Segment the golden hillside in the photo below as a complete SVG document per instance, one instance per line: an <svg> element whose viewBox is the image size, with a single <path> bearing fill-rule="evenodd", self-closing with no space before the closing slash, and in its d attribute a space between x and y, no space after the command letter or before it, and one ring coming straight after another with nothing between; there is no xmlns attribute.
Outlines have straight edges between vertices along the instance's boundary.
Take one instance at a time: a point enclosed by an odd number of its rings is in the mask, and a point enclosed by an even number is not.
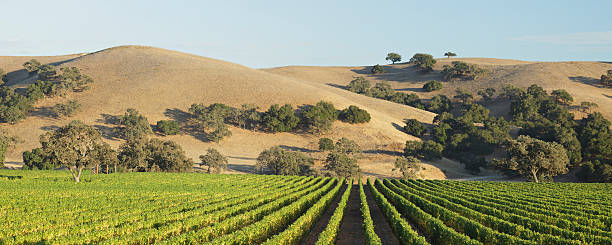
<svg viewBox="0 0 612 245"><path fill-rule="evenodd" d="M94 79L93 89L80 93L73 93L64 98L48 98L36 105L36 109L29 118L14 125L4 125L9 131L25 141L7 155L7 162L21 162L21 152L38 146L38 137L46 130L51 130L72 120L77 119L96 126L104 132L109 133L113 125L105 123L104 116L123 114L127 108L135 108L147 117L152 124L161 119L181 118L192 103L223 103L234 106L246 103L255 103L264 110L270 105L289 103L295 106L315 103L321 100L331 101L339 108L356 105L369 111L373 119L369 124L353 125L337 122L328 137L334 138L347 137L355 140L367 151L360 163L366 174L374 176L393 176L391 162L394 157L387 154L379 154L392 145L403 144L406 140L414 138L400 131L397 126L406 118L416 118L422 122L431 123L435 114L410 107L351 93L342 89L318 83L307 83L302 80L213 59L156 48L136 46L124 46L104 50L90 54L53 57L0 57L0 67L10 73L9 84L23 86L32 81L22 69L21 64L27 60L35 58L44 63L59 62L60 66L75 66ZM181 144L191 158L197 162L208 147L215 147L230 158L230 167L238 171L251 169L256 157L263 149L276 145L310 152L315 149L318 136L286 133L270 134L231 128L233 135L218 144L203 142L195 136L188 134L166 137ZM56 103L75 98L82 104L82 110L75 117L61 120L50 116L51 107ZM426 176L434 178L445 178L444 174L436 168L427 164ZM116 148L122 141L107 136L109 142ZM463 174L459 166L458 175Z"/></svg>

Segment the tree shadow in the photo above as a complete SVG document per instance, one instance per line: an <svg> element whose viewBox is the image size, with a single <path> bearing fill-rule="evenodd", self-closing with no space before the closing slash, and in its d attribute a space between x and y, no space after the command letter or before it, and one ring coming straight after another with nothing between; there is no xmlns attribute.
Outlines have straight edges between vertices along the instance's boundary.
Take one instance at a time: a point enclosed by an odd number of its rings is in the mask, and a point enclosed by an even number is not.
<svg viewBox="0 0 612 245"><path fill-rule="evenodd" d="M57 118L55 112L53 112L53 107L49 106L43 106L41 107L37 107L30 111L30 115L35 117L44 118Z"/></svg>
<svg viewBox="0 0 612 245"><path fill-rule="evenodd" d="M593 77L577 76L572 76L574 77L569 77L569 79L575 82L579 82L585 84L600 88L604 88L604 86L600 84L600 79L592 78Z"/></svg>
<svg viewBox="0 0 612 245"><path fill-rule="evenodd" d="M333 87L339 88L345 90L347 90L347 86L345 86L337 84L330 83L326 83L326 85Z"/></svg>
<svg viewBox="0 0 612 245"><path fill-rule="evenodd" d="M310 153L319 152L317 151L305 148L292 146L282 145L277 146L283 149L293 151L306 153Z"/></svg>
<svg viewBox="0 0 612 245"><path fill-rule="evenodd" d="M392 126L399 131L404 132L404 128L396 123L394 123L393 121Z"/></svg>
<svg viewBox="0 0 612 245"><path fill-rule="evenodd" d="M402 154L402 152L394 151L390 150L386 150L375 149L371 150L364 150L363 153L370 154L380 154L392 156L401 156Z"/></svg>
<svg viewBox="0 0 612 245"><path fill-rule="evenodd" d="M117 125L116 126L120 125L120 122L119 117L115 116L116 115L104 114L100 114L102 118L102 119L95 120L97 121L95 122L101 123L113 125Z"/></svg>
<svg viewBox="0 0 612 245"><path fill-rule="evenodd" d="M23 177L24 176L15 175L17 176L5 175L0 175L0 179L5 178L9 180L22 179Z"/></svg>
<svg viewBox="0 0 612 245"><path fill-rule="evenodd" d="M402 91L417 92L427 92L422 88L401 88L399 89L395 89L395 91Z"/></svg>
<svg viewBox="0 0 612 245"><path fill-rule="evenodd" d="M7 81L4 86L22 85L26 85L32 83L36 81L35 76L36 78L36 74L31 74L24 69L20 69L15 71L9 72L7 74ZM62 64L70 62L79 58L81 57L77 57L69 59L51 63L47 63L50 65L57 66L63 65Z"/></svg>
<svg viewBox="0 0 612 245"><path fill-rule="evenodd" d="M44 126L40 127L41 130L46 131L54 131L59 129L60 127L56 125L50 125L48 126Z"/></svg>
<svg viewBox="0 0 612 245"><path fill-rule="evenodd" d="M198 123L194 121L192 115L187 112L177 108L166 109L164 115L170 118L178 123L180 128L181 132L189 135L201 141L206 142L210 142L211 140L207 138L206 134L201 128Z"/></svg>
<svg viewBox="0 0 612 245"><path fill-rule="evenodd" d="M372 74L371 70L373 66L369 66L357 69L350 70L358 74L367 76L372 78L376 78L380 80L400 82L405 82L420 83L431 80L442 80L442 75L438 72L433 72L425 73L418 71L414 65L407 66L402 68L392 65L383 65L385 72L381 74Z"/></svg>
<svg viewBox="0 0 612 245"><path fill-rule="evenodd" d="M232 170L244 173L255 174L259 173L259 171L257 171L254 165L240 164L228 164L227 167Z"/></svg>
<svg viewBox="0 0 612 245"><path fill-rule="evenodd" d="M111 140L118 140L118 135L115 129L115 127L111 127L103 125L94 125L95 128L101 133L103 138Z"/></svg>
<svg viewBox="0 0 612 245"><path fill-rule="evenodd" d="M610 98L612 99L612 96L611 95L603 94L601 94L605 97Z"/></svg>

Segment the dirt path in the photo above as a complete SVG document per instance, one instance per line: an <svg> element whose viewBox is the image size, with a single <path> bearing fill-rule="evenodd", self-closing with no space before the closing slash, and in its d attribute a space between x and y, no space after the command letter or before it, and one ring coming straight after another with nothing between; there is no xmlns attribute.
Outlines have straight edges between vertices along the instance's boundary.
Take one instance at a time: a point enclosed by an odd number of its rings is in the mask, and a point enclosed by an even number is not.
<svg viewBox="0 0 612 245"><path fill-rule="evenodd" d="M319 219L313 228L312 228L307 237L306 237L299 243L302 245L311 245L315 244L317 240L320 233L325 229L328 224L330 219L338 205L342 195L346 189L347 185L343 185L342 189L336 196L332 202L327 209Z"/></svg>
<svg viewBox="0 0 612 245"><path fill-rule="evenodd" d="M393 245L400 244L393 231L383 214L382 211L376 203L370 189L366 186L364 189L368 205L374 225L375 232L380 238L383 245Z"/></svg>
<svg viewBox="0 0 612 245"><path fill-rule="evenodd" d="M336 244L343 245L363 245L365 240L363 232L364 232L362 225L363 221L361 216L359 190L358 186L353 186L351 191L345 213L341 223L337 241Z"/></svg>

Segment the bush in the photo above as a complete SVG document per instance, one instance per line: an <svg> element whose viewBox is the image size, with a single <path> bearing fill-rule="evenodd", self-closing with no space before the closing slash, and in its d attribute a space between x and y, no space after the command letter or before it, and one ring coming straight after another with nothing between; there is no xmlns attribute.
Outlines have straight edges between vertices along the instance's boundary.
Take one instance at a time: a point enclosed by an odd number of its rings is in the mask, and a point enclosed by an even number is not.
<svg viewBox="0 0 612 245"><path fill-rule="evenodd" d="M265 129L270 132L288 132L292 131L296 128L299 123L300 119L295 115L293 108L290 104L286 104L281 107L277 104L274 104L265 112L263 118L262 122Z"/></svg>
<svg viewBox="0 0 612 245"><path fill-rule="evenodd" d="M461 61L453 61L451 66L447 65L443 66L442 74L445 80L450 80L454 78L473 80L482 74L486 73L486 70L477 66L473 64L469 64Z"/></svg>
<svg viewBox="0 0 612 245"><path fill-rule="evenodd" d="M329 170L334 172L338 176L344 178L350 177L352 176L356 176L360 173L360 169L356 159L352 157L347 154L338 152L331 152L327 157L325 163L325 168Z"/></svg>
<svg viewBox="0 0 612 245"><path fill-rule="evenodd" d="M436 63L436 61L433 57L432 55L428 54L416 53L410 60L410 62L415 64L417 69L422 72L429 72L433 71L433 68Z"/></svg>
<svg viewBox="0 0 612 245"><path fill-rule="evenodd" d="M570 105L572 101L573 103L573 98L566 90L562 89L557 89L559 90L554 90L551 92L551 96L558 102L565 105Z"/></svg>
<svg viewBox="0 0 612 245"><path fill-rule="evenodd" d="M25 151L22 153L22 157L24 164L22 169L27 170L50 170L59 167L55 163L49 160L44 154L41 148L36 148L31 151Z"/></svg>
<svg viewBox="0 0 612 245"><path fill-rule="evenodd" d="M316 132L323 132L328 131L331 127L333 122L337 120L338 116L338 112L332 103L323 101L320 101L314 106L307 108L302 114L302 121L306 127Z"/></svg>
<svg viewBox="0 0 612 245"><path fill-rule="evenodd" d="M348 86L347 85L347 90L348 90L352 92L362 94L366 94L368 93L371 86L371 82L362 77L358 77L350 82Z"/></svg>
<svg viewBox="0 0 612 245"><path fill-rule="evenodd" d="M333 151L334 149L334 143L332 139L328 138L320 138L318 143L320 152L321 151Z"/></svg>
<svg viewBox="0 0 612 245"><path fill-rule="evenodd" d="M179 133L180 126L179 125L176 121L170 120L158 120L156 124L156 129L161 133L165 135L175 135Z"/></svg>
<svg viewBox="0 0 612 245"><path fill-rule="evenodd" d="M199 165L203 165L208 167L207 172L211 174L211 169L212 167L212 172L217 173L221 173L222 169L227 169L227 165L228 161L226 157L221 154L220 152L213 148L209 148L206 154L204 155L200 155L201 164Z"/></svg>
<svg viewBox="0 0 612 245"><path fill-rule="evenodd" d="M405 132L414 136L421 137L427 132L427 130L426 126L422 125L418 120L414 119L410 119L406 120L406 125L404 126L404 130Z"/></svg>
<svg viewBox="0 0 612 245"><path fill-rule="evenodd" d="M600 81L603 86L612 86L612 70L608 70L606 74L602 75Z"/></svg>
<svg viewBox="0 0 612 245"><path fill-rule="evenodd" d="M31 59L31 60L24 63L23 66L27 72L31 75L35 74L39 69L41 65L41 63L35 59Z"/></svg>
<svg viewBox="0 0 612 245"><path fill-rule="evenodd" d="M396 93L395 91L388 82L380 82L375 84L375 86L368 90L368 96L375 97L373 98L378 98L387 100L391 98Z"/></svg>
<svg viewBox="0 0 612 245"><path fill-rule="evenodd" d="M164 141L157 139L151 139L138 138L128 140L119 147L119 156L118 156L121 168L128 171L143 172L186 172L191 170L193 166L193 161L187 158L183 150L180 145L172 141Z"/></svg>
<svg viewBox="0 0 612 245"><path fill-rule="evenodd" d="M487 89L482 89L478 90L477 94L481 96L483 100L483 101L488 102L492 101L496 91L494 88L485 88Z"/></svg>
<svg viewBox="0 0 612 245"><path fill-rule="evenodd" d="M381 74L385 72L384 68L378 64L374 66L373 66L371 70L371 73L374 74Z"/></svg>
<svg viewBox="0 0 612 245"><path fill-rule="evenodd" d="M81 108L81 104L76 100L70 100L65 104L63 104L59 103L54 106L52 110L57 118L61 118L74 116L80 109Z"/></svg>
<svg viewBox="0 0 612 245"><path fill-rule="evenodd" d="M386 59L387 60L392 62L393 64L397 62L401 61L401 55L391 52L393 53L388 53Z"/></svg>
<svg viewBox="0 0 612 245"><path fill-rule="evenodd" d="M449 112L452 108L452 103L450 99L447 96L443 95L437 95L433 97L427 105L427 110L437 113Z"/></svg>
<svg viewBox="0 0 612 245"><path fill-rule="evenodd" d="M269 169L274 175L307 175L311 174L311 167L314 163L314 160L301 152L294 152L285 150L279 147L273 147L263 151L258 157L257 160L256 166L261 172L265 168Z"/></svg>
<svg viewBox="0 0 612 245"><path fill-rule="evenodd" d="M431 80L423 85L423 89L428 92L436 91L442 89L442 85L439 81L435 80Z"/></svg>
<svg viewBox="0 0 612 245"><path fill-rule="evenodd" d="M118 132L121 138L128 140L138 138L142 138L152 133L152 130L149 123L147 118L139 113L136 109L129 108L125 114L119 117L119 123L121 126L116 129Z"/></svg>
<svg viewBox="0 0 612 245"><path fill-rule="evenodd" d="M364 123L369 122L371 118L369 113L365 110L361 109L356 106L352 105L348 107L350 108L345 109L340 112L340 118L343 122L354 123Z"/></svg>

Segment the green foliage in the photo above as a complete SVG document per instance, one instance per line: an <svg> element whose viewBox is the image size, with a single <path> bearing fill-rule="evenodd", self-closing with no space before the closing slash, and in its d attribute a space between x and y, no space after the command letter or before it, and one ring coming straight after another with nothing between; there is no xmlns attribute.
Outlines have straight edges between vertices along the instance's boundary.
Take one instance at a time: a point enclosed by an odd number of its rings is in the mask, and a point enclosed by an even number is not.
<svg viewBox="0 0 612 245"><path fill-rule="evenodd" d="M489 116L490 111L488 109L481 105L477 104L471 104L466 108L462 109L463 118L469 121L474 122L480 123L485 121Z"/></svg>
<svg viewBox="0 0 612 245"><path fill-rule="evenodd" d="M339 153L352 155L361 153L361 149L359 145L353 140L347 139L349 138L341 137L336 143L334 149L334 151Z"/></svg>
<svg viewBox="0 0 612 245"><path fill-rule="evenodd" d="M412 156L406 156L408 157L401 156L397 158L396 159L394 163L394 169L392 170L399 170L402 174L403 177L407 179L413 179L417 178L417 174L419 170L418 159Z"/></svg>
<svg viewBox="0 0 612 245"><path fill-rule="evenodd" d="M370 214L370 211L367 199L361 179L359 179L360 204L360 209L363 220L364 233L365 239L365 245L382 245L381 240L376 233L374 227L374 223L372 218Z"/></svg>
<svg viewBox="0 0 612 245"><path fill-rule="evenodd" d="M1 169L4 165L4 164L6 153L9 149L9 148L14 147L19 141L18 137L12 136L5 129L1 128L0 129L0 167Z"/></svg>
<svg viewBox="0 0 612 245"><path fill-rule="evenodd" d="M371 70L371 73L374 74L381 74L385 72L384 68L378 64L374 66L373 66Z"/></svg>
<svg viewBox="0 0 612 245"><path fill-rule="evenodd" d="M321 151L333 151L335 147L334 148L334 143L332 139L328 138L320 138L318 143L320 152Z"/></svg>
<svg viewBox="0 0 612 245"><path fill-rule="evenodd" d="M437 95L433 97L432 97L428 104L427 105L427 110L432 112L437 113L449 112L452 108L452 103L450 99L447 96L443 95Z"/></svg>
<svg viewBox="0 0 612 245"><path fill-rule="evenodd" d="M443 55L446 56L447 56L447 58L453 57L457 56L457 54L449 51L450 52L447 52Z"/></svg>
<svg viewBox="0 0 612 245"><path fill-rule="evenodd" d="M31 60L24 63L23 66L27 72L31 75L37 73L40 68L42 64L38 61L35 59L31 59Z"/></svg>
<svg viewBox="0 0 612 245"><path fill-rule="evenodd" d="M410 60L410 62L415 64L417 69L422 72L429 72L433 71L433 68L436 63L436 61L433 57L432 55L428 54L416 53Z"/></svg>
<svg viewBox="0 0 612 245"><path fill-rule="evenodd" d="M29 112L33 108L31 100L26 97L15 91L15 88L4 86L0 86L0 121L8 123L15 123L21 120L26 118Z"/></svg>
<svg viewBox="0 0 612 245"><path fill-rule="evenodd" d="M149 123L147 118L139 113L138 111L132 108L128 108L126 113L118 118L119 120L120 127L116 128L121 138L128 140L142 138L152 133L152 130Z"/></svg>
<svg viewBox="0 0 612 245"><path fill-rule="evenodd" d="M290 104L286 104L281 107L277 104L274 104L265 112L262 121L264 127L267 131L272 132L289 132L294 130L297 126L300 120L295 114L293 108Z"/></svg>
<svg viewBox="0 0 612 245"><path fill-rule="evenodd" d="M522 135L515 140L510 138L507 142L507 151L504 159L496 162L498 167L507 170L515 171L533 181L538 182L548 180L554 176L568 172L567 166L569 163L569 159L563 146L555 142L547 142Z"/></svg>
<svg viewBox="0 0 612 245"><path fill-rule="evenodd" d="M267 149L260 153L257 159L256 167L262 172L264 168L269 170L276 175L308 175L312 173L311 168L315 161L310 157L300 152L287 151L279 147L273 147L268 149Z"/></svg>
<svg viewBox="0 0 612 245"><path fill-rule="evenodd" d="M6 83L7 81L7 75L3 69L0 69L0 85L2 85Z"/></svg>
<svg viewBox="0 0 612 245"><path fill-rule="evenodd" d="M347 87L347 91L348 90L355 93L364 94L369 94L369 92L371 85L370 81L369 81L362 77L357 77L357 78L351 81Z"/></svg>
<svg viewBox="0 0 612 245"><path fill-rule="evenodd" d="M356 159L345 153L339 152L331 152L327 157L325 163L325 168L329 170L334 172L338 176L344 178L354 176L358 176L360 173L360 169Z"/></svg>
<svg viewBox="0 0 612 245"><path fill-rule="evenodd" d="M442 151L444 150L444 146L434 141L429 140L424 142L416 141L407 141L406 146L404 150L404 155L408 157L409 156L422 158L427 160L431 160L440 159L442 156Z"/></svg>
<svg viewBox="0 0 612 245"><path fill-rule="evenodd" d="M209 148L208 150L207 148L207 153L204 155L200 155L201 164L199 165L203 165L208 167L207 171L210 173L212 168L212 172L216 173L220 173L223 169L227 169L227 165L228 161L226 157L221 154L220 152L213 148Z"/></svg>
<svg viewBox="0 0 612 245"><path fill-rule="evenodd" d="M488 102L492 101L495 95L496 90L493 88L487 88L485 89L481 89L477 91L477 94L481 96L484 102Z"/></svg>
<svg viewBox="0 0 612 245"><path fill-rule="evenodd" d="M599 107L598 104L597 104L593 102L584 101L580 103L580 108L579 106L580 111L587 113L589 113L595 108Z"/></svg>
<svg viewBox="0 0 612 245"><path fill-rule="evenodd" d="M193 166L193 161L185 156L185 152L180 145L172 141L163 141L158 139L134 138L128 140L119 147L118 157L121 169L126 171L143 172L186 172L191 170Z"/></svg>
<svg viewBox="0 0 612 245"><path fill-rule="evenodd" d="M374 87L370 88L367 95L372 97L377 98L388 100L396 93L395 91L388 82L378 82L380 83L376 83Z"/></svg>
<svg viewBox="0 0 612 245"><path fill-rule="evenodd" d="M180 127L178 123L176 121L172 120L161 120L157 121L156 126L157 131L158 131L164 135L175 135L179 133Z"/></svg>
<svg viewBox="0 0 612 245"><path fill-rule="evenodd" d="M405 132L414 136L421 137L427 132L427 130L426 126L422 125L418 120L414 119L410 119L406 120L406 125L404 126L404 130Z"/></svg>
<svg viewBox="0 0 612 245"><path fill-rule="evenodd" d="M606 74L602 75L600 81L603 86L612 87L612 70L608 70Z"/></svg>
<svg viewBox="0 0 612 245"><path fill-rule="evenodd" d="M321 101L314 106L308 108L303 111L302 116L302 123L304 123L306 127L316 132L325 132L331 129L332 123L337 120L338 116L338 111L331 102Z"/></svg>
<svg viewBox="0 0 612 245"><path fill-rule="evenodd" d="M40 66L37 71L36 71L38 75L38 79L44 81L50 81L55 79L57 74L57 71L54 66L46 64L41 66Z"/></svg>
<svg viewBox="0 0 612 245"><path fill-rule="evenodd" d="M397 62L401 61L401 55L391 52L393 53L388 53L386 59L386 60L391 61L394 65Z"/></svg>
<svg viewBox="0 0 612 245"><path fill-rule="evenodd" d="M551 92L551 96L560 103L565 105L569 105L573 102L573 98L566 90L562 89L557 89L559 90L554 90Z"/></svg>
<svg viewBox="0 0 612 245"><path fill-rule="evenodd" d="M72 121L72 122L54 131L48 132L40 136L41 149L51 162L57 163L69 169L75 182L80 182L80 177L83 169L109 160L102 158L100 154L96 154L103 148L111 148L108 144L103 141L100 132L92 126L86 125L79 121Z"/></svg>
<svg viewBox="0 0 612 245"><path fill-rule="evenodd" d="M24 164L22 169L27 170L50 170L58 167L56 162L51 161L50 157L45 156L45 152L43 152L41 148L36 148L31 151L25 151L22 153L22 157Z"/></svg>
<svg viewBox="0 0 612 245"><path fill-rule="evenodd" d="M59 103L55 105L52 109L54 113L57 118L62 118L74 116L81 108L81 104L76 100L69 100L67 103L63 104Z"/></svg>
<svg viewBox="0 0 612 245"><path fill-rule="evenodd" d="M462 79L473 80L477 78L481 75L486 73L488 70L481 68L474 64L470 64L460 61L453 61L451 65L444 65L442 72L443 78L448 81L455 78Z"/></svg>
<svg viewBox="0 0 612 245"><path fill-rule="evenodd" d="M436 80L432 80L430 81L429 81L423 85L423 89L428 92L436 91L442 89L442 83Z"/></svg>
<svg viewBox="0 0 612 245"><path fill-rule="evenodd" d="M227 120L230 123L244 129L248 129L252 130L256 129L261 122L261 113L257 111L260 108L253 104L242 104L240 108L232 108L232 109Z"/></svg>
<svg viewBox="0 0 612 245"><path fill-rule="evenodd" d="M612 132L610 128L611 123L599 112L595 112L580 120L576 130L582 147L582 154L585 160L592 161L599 160L603 164L612 165Z"/></svg>
<svg viewBox="0 0 612 245"><path fill-rule="evenodd" d="M231 136L232 134L228 127L225 123L228 119L232 113L233 110L234 109L224 104L219 103L215 103L208 106L204 106L203 104L192 104L189 111L195 119L198 127L202 130L208 140L216 142L219 142L225 137Z"/></svg>
<svg viewBox="0 0 612 245"><path fill-rule="evenodd" d="M369 122L371 118L369 113L365 110L353 105L352 105L347 108L341 111L339 117L343 122L354 123L364 123Z"/></svg>
<svg viewBox="0 0 612 245"><path fill-rule="evenodd" d="M598 159L593 161L588 161L584 163L580 169L580 171L576 174L581 180L589 182L612 182L612 164L608 164L601 162Z"/></svg>
<svg viewBox="0 0 612 245"><path fill-rule="evenodd" d="M459 103L464 104L468 104L472 103L473 99L474 98L472 93L467 90L463 88L457 88L455 92L456 92L456 94L453 98L457 99Z"/></svg>

